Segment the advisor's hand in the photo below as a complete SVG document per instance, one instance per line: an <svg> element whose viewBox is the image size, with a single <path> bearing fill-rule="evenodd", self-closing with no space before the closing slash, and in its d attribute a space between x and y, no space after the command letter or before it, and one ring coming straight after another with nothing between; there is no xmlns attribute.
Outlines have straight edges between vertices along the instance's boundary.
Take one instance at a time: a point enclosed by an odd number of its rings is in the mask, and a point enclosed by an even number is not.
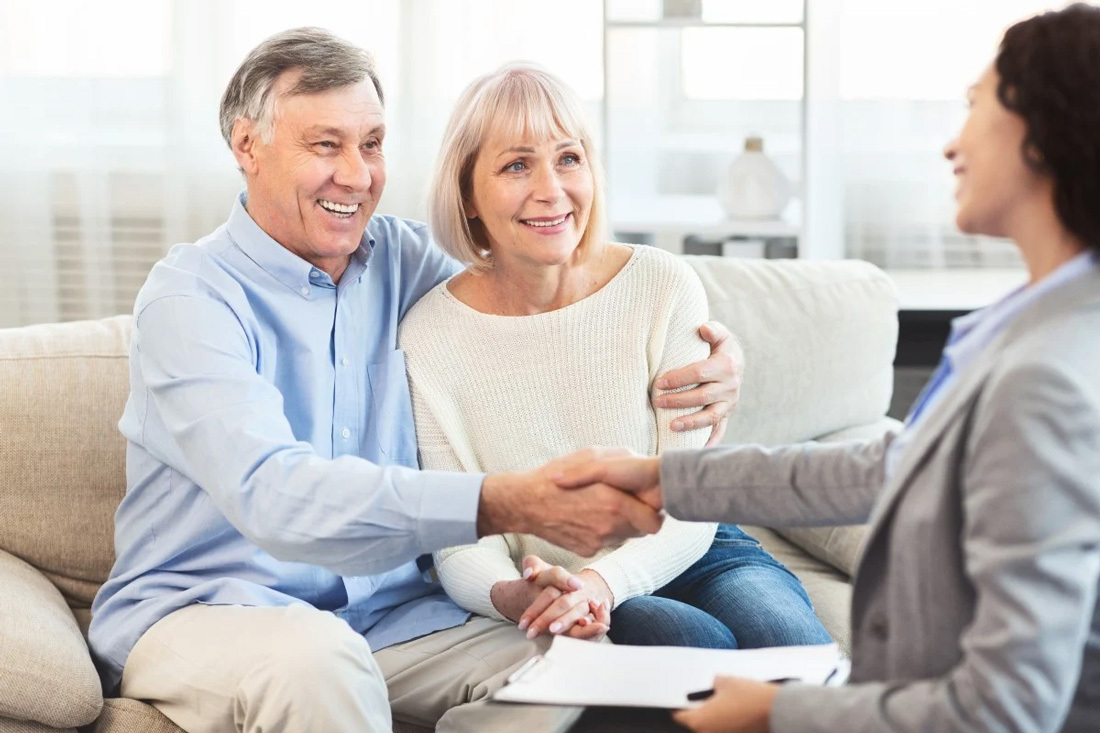
<svg viewBox="0 0 1100 733"><path fill-rule="evenodd" d="M710 321L699 328L700 336L711 345L711 355L707 359L661 375L656 382L656 388L663 390L673 390L692 385L696 386L683 392L667 392L655 398L653 403L656 408L668 409L702 407L698 412L676 418L671 424L671 429L678 432L713 426L706 446L711 446L720 442L725 433L728 417L738 402L745 362L744 351L726 327L716 321Z"/></svg>
<svg viewBox="0 0 1100 733"><path fill-rule="evenodd" d="M731 677L717 677L714 684L715 694L699 707L674 712L673 717L677 723L697 733L768 733L770 712L778 689L778 685Z"/></svg>

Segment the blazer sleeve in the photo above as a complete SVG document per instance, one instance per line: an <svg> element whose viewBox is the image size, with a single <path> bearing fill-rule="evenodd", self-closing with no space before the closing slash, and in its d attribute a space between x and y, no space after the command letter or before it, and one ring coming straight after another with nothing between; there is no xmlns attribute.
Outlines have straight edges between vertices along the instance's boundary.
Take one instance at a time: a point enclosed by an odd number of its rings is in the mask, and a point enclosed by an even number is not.
<svg viewBox="0 0 1100 733"><path fill-rule="evenodd" d="M701 451L675 451L664 454L661 463L661 483L666 511L677 518L698 521L706 520L767 526L808 526L862 523L866 521L884 482L884 457L895 434L890 433L872 441L827 444L810 443L773 448L750 445L725 446Z"/></svg>
<svg viewBox="0 0 1100 733"><path fill-rule="evenodd" d="M1033 732L1061 730L1078 684L1097 601L1097 579L1100 575L1100 404L1100 395L1082 376L1039 363L1012 369L990 386L974 414L963 472L963 558L976 592L975 617L960 641L962 656L957 665L933 679L862 684L840 689L784 688L776 698L771 720L771 731L854 731Z"/></svg>

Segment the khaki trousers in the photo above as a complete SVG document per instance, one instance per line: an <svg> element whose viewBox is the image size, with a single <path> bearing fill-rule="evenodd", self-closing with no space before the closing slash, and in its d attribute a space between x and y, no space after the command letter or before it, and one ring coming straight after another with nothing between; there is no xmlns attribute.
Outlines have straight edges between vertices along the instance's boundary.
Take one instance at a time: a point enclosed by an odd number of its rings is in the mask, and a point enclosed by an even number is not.
<svg viewBox="0 0 1100 733"><path fill-rule="evenodd" d="M516 705L489 702L489 698L524 661L548 648L548 638L529 640L512 624L476 617L465 624L373 652L364 638L332 614L301 604L280 608L195 605L176 611L155 624L138 640L124 668L120 694L150 703L188 733L274 733L391 731L392 717L450 733L510 731L529 733L565 731L580 714L580 708Z"/></svg>

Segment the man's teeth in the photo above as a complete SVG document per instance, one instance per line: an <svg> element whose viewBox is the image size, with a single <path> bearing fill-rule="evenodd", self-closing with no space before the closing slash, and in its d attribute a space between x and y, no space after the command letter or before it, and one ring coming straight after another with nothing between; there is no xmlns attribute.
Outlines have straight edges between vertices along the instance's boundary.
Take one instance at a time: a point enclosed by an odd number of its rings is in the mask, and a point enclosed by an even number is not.
<svg viewBox="0 0 1100 733"><path fill-rule="evenodd" d="M359 204L355 204L345 205L326 200L317 200L320 206L330 212L342 217L348 217L355 213L359 208Z"/></svg>
<svg viewBox="0 0 1100 733"><path fill-rule="evenodd" d="M551 227L559 225L565 221L568 217L568 213L559 218L551 221L541 221L523 220L525 224L536 227Z"/></svg>

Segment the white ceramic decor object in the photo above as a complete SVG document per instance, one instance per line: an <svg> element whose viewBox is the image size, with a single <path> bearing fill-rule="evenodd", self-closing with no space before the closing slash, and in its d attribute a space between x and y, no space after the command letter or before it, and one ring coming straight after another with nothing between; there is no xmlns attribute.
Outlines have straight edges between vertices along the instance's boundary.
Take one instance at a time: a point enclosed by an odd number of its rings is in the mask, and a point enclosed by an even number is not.
<svg viewBox="0 0 1100 733"><path fill-rule="evenodd" d="M718 199L727 216L733 219L777 219L791 198L792 188L790 182L778 167L763 153L763 138L752 136L745 139L744 151L731 164L725 176L720 178Z"/></svg>

